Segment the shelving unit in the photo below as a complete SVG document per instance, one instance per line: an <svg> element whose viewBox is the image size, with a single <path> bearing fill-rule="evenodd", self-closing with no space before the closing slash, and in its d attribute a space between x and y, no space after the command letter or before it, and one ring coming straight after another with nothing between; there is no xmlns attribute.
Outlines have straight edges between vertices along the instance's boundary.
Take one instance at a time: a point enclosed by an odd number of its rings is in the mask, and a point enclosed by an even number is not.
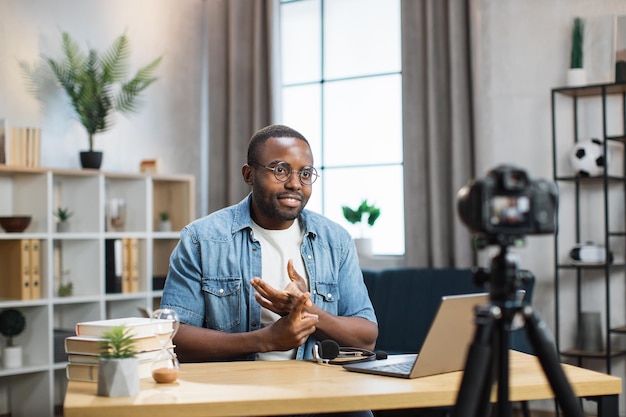
<svg viewBox="0 0 626 417"><path fill-rule="evenodd" d="M615 306L623 306L623 288L626 276L626 267L624 254L626 246L626 161L624 154L626 139L626 84L603 84L578 87L552 89L552 114L553 176L560 190L558 229L554 237L555 303L555 336L558 349L562 356L574 359L580 367L585 365L585 359L596 359L604 362L605 372L611 373L612 360L626 353L616 342L615 336L626 333L624 323L614 323L623 319L613 312ZM567 159L575 142L593 137L602 139L604 155L610 157L602 175L588 178L576 176ZM602 319L603 351L584 351L570 339L563 343L562 337L563 317L576 317L575 330L578 335L582 330L581 316L583 311L600 311ZM588 241L604 245L606 260L612 253L613 261L597 265L573 265L568 259L569 252L576 244ZM601 300L589 298L598 293L602 294Z"/></svg>
<svg viewBox="0 0 626 417"><path fill-rule="evenodd" d="M7 308L18 308L26 317L26 330L15 339L23 348L23 367L15 369L0 369L0 414L10 413L13 417L24 416L51 416L62 404L66 386L65 361L55 361L55 329L74 331L75 322L140 315L139 308L153 309L160 301L162 282L167 271L169 254L178 241L180 229L194 218L194 177L187 175L158 175L110 173L94 170L73 170L0 167L0 215L32 215L32 222L24 233L3 233L0 229L0 240L37 239L41 240L41 298L30 300L0 299L0 311ZM105 240L110 238L136 238L139 243L139 291L113 294L105 292ZM126 219L123 231L106 231L105 204L110 198L123 198L126 203ZM59 206L68 207L73 211L70 232L57 234L53 212ZM169 212L173 232L157 232L158 216L161 211ZM60 282L73 282L73 295L65 297L57 296Z"/></svg>

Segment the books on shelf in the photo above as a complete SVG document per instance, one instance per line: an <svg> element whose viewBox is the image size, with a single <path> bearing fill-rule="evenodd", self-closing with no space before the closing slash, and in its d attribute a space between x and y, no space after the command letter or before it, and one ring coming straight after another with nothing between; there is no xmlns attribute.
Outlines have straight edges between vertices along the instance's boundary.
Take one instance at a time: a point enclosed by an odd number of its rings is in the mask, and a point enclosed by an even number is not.
<svg viewBox="0 0 626 417"><path fill-rule="evenodd" d="M41 284L40 280L41 274L40 270L41 260L40 241L37 239L18 239L14 240L4 240L0 241L0 282L0 298L17 299L22 300L37 299L41 298Z"/></svg>
<svg viewBox="0 0 626 417"><path fill-rule="evenodd" d="M91 321L80 322L76 324L76 336L83 336L102 337L104 333L113 327L123 325L128 327L133 338L141 338L154 336L158 333L167 333L171 332L173 320L163 319L156 319L141 317L125 317L127 318L110 319Z"/></svg>
<svg viewBox="0 0 626 417"><path fill-rule="evenodd" d="M106 239L105 246L105 271L106 293L130 293L139 291L139 243L137 238L118 238L114 239Z"/></svg>
<svg viewBox="0 0 626 417"><path fill-rule="evenodd" d="M9 129L8 125L4 119L0 119L0 164L15 166L36 167L40 166L41 129L33 127L12 127Z"/></svg>

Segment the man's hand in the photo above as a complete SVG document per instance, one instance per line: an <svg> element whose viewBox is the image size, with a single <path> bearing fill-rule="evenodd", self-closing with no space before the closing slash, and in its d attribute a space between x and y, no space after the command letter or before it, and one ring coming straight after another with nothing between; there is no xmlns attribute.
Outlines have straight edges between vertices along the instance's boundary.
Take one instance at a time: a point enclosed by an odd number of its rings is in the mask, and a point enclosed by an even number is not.
<svg viewBox="0 0 626 417"><path fill-rule="evenodd" d="M310 302L310 293L304 293L297 298L292 311L267 328L272 334L271 338L273 346L270 350L277 351L285 351L299 346L306 342L307 338L316 331L316 326L319 320L317 315L308 313L303 309Z"/></svg>
<svg viewBox="0 0 626 417"><path fill-rule="evenodd" d="M251 280L251 285L256 289L255 298L260 305L282 316L286 315L293 311L299 299L307 290L307 285L306 280L299 275L293 266L293 262L290 258L287 267L288 274L291 281L283 290L277 290L260 278L256 277ZM312 307L312 302L308 296L305 306Z"/></svg>

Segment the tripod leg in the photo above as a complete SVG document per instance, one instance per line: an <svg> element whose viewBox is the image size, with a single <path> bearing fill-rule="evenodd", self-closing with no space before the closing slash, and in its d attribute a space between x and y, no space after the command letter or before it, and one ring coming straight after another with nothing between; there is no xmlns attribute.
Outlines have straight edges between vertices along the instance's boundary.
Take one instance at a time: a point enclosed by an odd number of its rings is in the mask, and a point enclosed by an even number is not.
<svg viewBox="0 0 626 417"><path fill-rule="evenodd" d="M494 319L489 311L477 312L476 317L476 329L473 341L469 348L463 375L457 398L456 404L453 410L452 417L461 417L484 416L489 405L489 398L493 380L492 365L492 338L494 323Z"/></svg>
<svg viewBox="0 0 626 417"><path fill-rule="evenodd" d="M578 399L575 395L563 371L555 348L554 341L549 331L537 313L530 306L526 306L523 311L526 324L525 328L531 343L540 362L553 391L556 399L567 417L583 417L584 415Z"/></svg>

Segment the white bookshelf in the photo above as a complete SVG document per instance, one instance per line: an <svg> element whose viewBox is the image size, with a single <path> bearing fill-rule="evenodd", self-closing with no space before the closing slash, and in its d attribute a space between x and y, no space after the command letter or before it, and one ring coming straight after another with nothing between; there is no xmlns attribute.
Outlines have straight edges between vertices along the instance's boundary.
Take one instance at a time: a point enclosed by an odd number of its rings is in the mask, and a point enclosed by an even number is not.
<svg viewBox="0 0 626 417"><path fill-rule="evenodd" d="M61 408L66 387L65 362L54 362L54 329L74 330L75 322L140 315L139 307L152 309L159 303L161 291L153 286L153 276L163 277L167 271L169 254L178 241L178 231L194 218L194 177L189 175L133 174L111 173L94 170L73 170L9 167L0 165L0 216L17 215L32 215L31 225L22 233L4 233L0 228L0 240L23 239L41 239L41 298L33 300L0 299L0 311L9 308L17 308L26 316L26 329L14 339L23 349L23 367L15 369L0 369L0 415L23 416L54 416L55 408ZM135 293L105 293L105 238L137 238L139 242L139 288ZM106 231L105 202L112 197L123 198L126 203L126 223L123 231ZM59 206L68 207L73 211L70 232L57 234L53 212ZM60 297L57 292L60 281L59 272L61 258L64 282L71 281L74 287L72 296ZM172 225L172 232L157 232L158 214L162 211L168 211ZM54 248L61 245L61 257L54 257Z"/></svg>

